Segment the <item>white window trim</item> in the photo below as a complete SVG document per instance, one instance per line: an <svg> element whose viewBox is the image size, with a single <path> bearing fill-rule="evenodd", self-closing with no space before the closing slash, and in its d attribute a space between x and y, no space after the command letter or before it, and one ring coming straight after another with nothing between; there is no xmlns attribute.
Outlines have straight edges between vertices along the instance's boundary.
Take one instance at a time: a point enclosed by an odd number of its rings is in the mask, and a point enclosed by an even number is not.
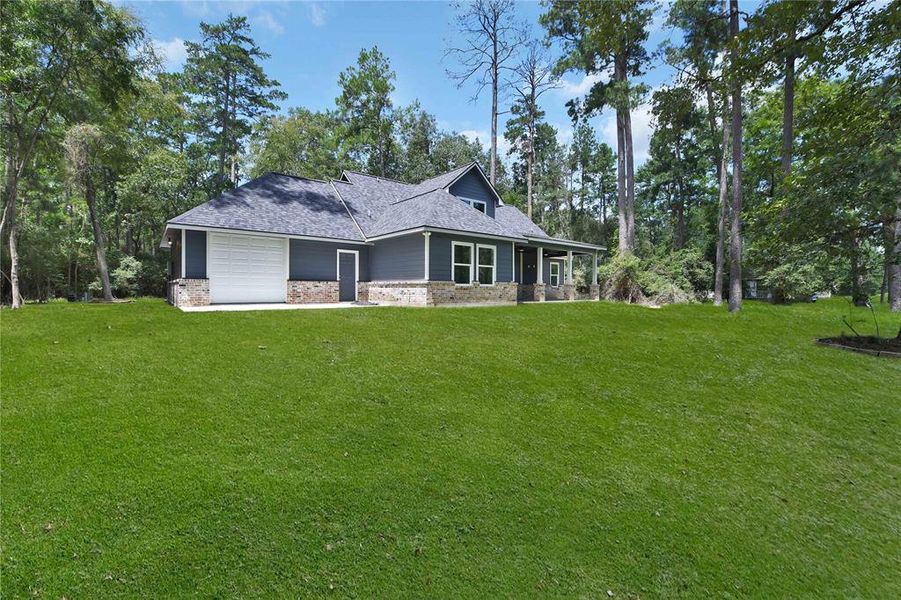
<svg viewBox="0 0 901 600"><path fill-rule="evenodd" d="M497 248L495 245L477 244L474 260L476 267L475 276L476 274L475 280L478 280L478 269L481 267L488 267L489 265L483 265L479 263L478 252L480 248L492 249L492 264L490 265L492 269L492 282L489 284L479 284L485 286L495 286L497 275Z"/></svg>
<svg viewBox="0 0 901 600"><path fill-rule="evenodd" d="M427 232L423 232L424 240L424 281L428 281L430 278L430 240L431 232L425 231Z"/></svg>
<svg viewBox="0 0 901 600"><path fill-rule="evenodd" d="M451 262L451 279L457 286L471 285L473 280L473 265L476 260L475 253L475 246L473 243L467 242L452 241ZM455 248L458 246L464 246L470 248L470 254L469 271L470 269L469 283L457 283L455 279L455 266L464 266L464 263L455 263Z"/></svg>
<svg viewBox="0 0 901 600"><path fill-rule="evenodd" d="M550 285L553 287L560 287L560 266L561 266L559 261L550 261L550 276L549 274ZM554 282L556 275L556 283ZM556 268L556 274L555 271L555 266Z"/></svg>
<svg viewBox="0 0 901 600"><path fill-rule="evenodd" d="M479 211L487 215L487 201L475 199L462 196L457 196L462 200L471 206L476 209L475 204L480 204L484 207L484 211Z"/></svg>
<svg viewBox="0 0 901 600"><path fill-rule="evenodd" d="M339 284L339 298L340 296L340 259L342 253L349 254L353 254L355 259L354 301L358 301L359 266L359 251L355 250L338 249L336 253L336 280Z"/></svg>

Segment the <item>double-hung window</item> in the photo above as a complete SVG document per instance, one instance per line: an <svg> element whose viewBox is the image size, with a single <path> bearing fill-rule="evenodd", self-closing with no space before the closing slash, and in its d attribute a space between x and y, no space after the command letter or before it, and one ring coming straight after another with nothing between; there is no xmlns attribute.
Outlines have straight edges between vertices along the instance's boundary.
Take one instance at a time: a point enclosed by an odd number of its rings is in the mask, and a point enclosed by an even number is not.
<svg viewBox="0 0 901 600"><path fill-rule="evenodd" d="M496 278L496 246L477 245L477 268L478 280L481 285L494 285Z"/></svg>
<svg viewBox="0 0 901 600"><path fill-rule="evenodd" d="M453 241L452 246L452 267L453 279L455 283L465 285L477 281L482 285L494 285L496 281L496 247L492 245L484 245Z"/></svg>
<svg viewBox="0 0 901 600"><path fill-rule="evenodd" d="M472 243L452 242L452 263L453 279L456 284L470 284L473 279L473 258L474 248Z"/></svg>
<svg viewBox="0 0 901 600"><path fill-rule="evenodd" d="M560 281L560 263L556 261L551 261L550 266L550 282L552 287L559 287Z"/></svg>

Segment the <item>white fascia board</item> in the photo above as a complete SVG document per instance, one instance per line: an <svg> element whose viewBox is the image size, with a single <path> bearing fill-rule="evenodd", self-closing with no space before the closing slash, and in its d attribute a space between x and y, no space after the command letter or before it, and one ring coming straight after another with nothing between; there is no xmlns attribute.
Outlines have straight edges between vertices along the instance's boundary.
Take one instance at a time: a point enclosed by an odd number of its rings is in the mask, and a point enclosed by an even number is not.
<svg viewBox="0 0 901 600"><path fill-rule="evenodd" d="M366 241L316 236L310 236L251 230L204 226L183 224L167 222L167 228L174 228L191 230L217 232L218 233L229 233L245 235L250 235L305 240L347 244L366 245L372 245Z"/></svg>
<svg viewBox="0 0 901 600"><path fill-rule="evenodd" d="M429 231L429 232L440 233L478 238L493 239L521 242L527 242L525 238L520 237L504 236L480 233L462 230L456 230L432 227L418 227L410 229L367 238L367 242L371 242L418 233Z"/></svg>

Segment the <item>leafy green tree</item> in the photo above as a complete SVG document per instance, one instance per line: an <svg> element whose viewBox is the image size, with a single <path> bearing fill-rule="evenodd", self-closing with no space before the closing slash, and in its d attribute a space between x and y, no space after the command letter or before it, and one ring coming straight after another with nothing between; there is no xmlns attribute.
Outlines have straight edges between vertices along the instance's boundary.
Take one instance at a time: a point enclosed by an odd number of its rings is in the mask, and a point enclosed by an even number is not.
<svg viewBox="0 0 901 600"><path fill-rule="evenodd" d="M449 70L447 74L458 82L458 88L473 80L477 85L473 100L477 99L485 87L490 87L491 95L489 170L489 179L492 185L497 185L500 166L497 159L497 123L499 111L499 98L504 86L503 71L511 69L518 51L526 42L525 26L515 20L516 7L513 0L477 0L470 2L455 2L457 33L454 40L461 40L460 45L452 45L447 49L446 56L454 56L459 62L460 70Z"/></svg>
<svg viewBox="0 0 901 600"><path fill-rule="evenodd" d="M430 157L434 173L443 173L475 161L483 167L489 163L489 157L478 140L469 140L461 134L451 133L441 135L437 141L432 145Z"/></svg>
<svg viewBox="0 0 901 600"><path fill-rule="evenodd" d="M547 11L540 19L551 38L559 39L563 44L565 55L557 64L558 72L581 70L587 75L602 75L612 66L613 78L609 81L601 80L594 84L578 110L590 115L608 105L616 109L618 173L619 247L621 252L632 252L635 246L635 218L634 156L631 117L631 111L638 103L646 88L641 85L635 86L630 83L631 78L641 74L649 56L643 44L647 39L654 3L646 0L611 0L606 2L550 0Z"/></svg>
<svg viewBox="0 0 901 600"><path fill-rule="evenodd" d="M195 133L205 145L210 155L217 156L217 173L213 188L214 193L236 186L241 176L238 161L245 140L252 130L252 121L277 108L276 102L287 97L279 88L279 82L269 78L264 72L261 61L269 57L249 35L250 27L245 17L230 15L220 24L200 23L201 42L185 42L188 55L183 75L187 90L191 96L191 111L195 121Z"/></svg>
<svg viewBox="0 0 901 600"><path fill-rule="evenodd" d="M436 171L431 160L432 149L439 137L437 122L434 116L423 110L419 102L414 103L397 111L396 120L396 127L401 157L396 176L403 181L417 182L436 175Z"/></svg>
<svg viewBox="0 0 901 600"><path fill-rule="evenodd" d="M367 164L369 170L383 176L390 176L392 157L395 150L393 142L394 128L393 104L390 96L394 89L395 74L391 69L390 62L376 47L361 50L355 66L349 67L340 73L338 83L342 91L336 102L340 114L345 124L345 134L350 141L352 149L351 155L361 164Z"/></svg>
<svg viewBox="0 0 901 600"><path fill-rule="evenodd" d="M106 255L106 245L101 225L96 196L96 176L101 167L100 155L104 152L104 135L98 127L88 124L74 125L67 131L65 143L67 161L73 180L83 193L88 206L94 237L94 245L97 264L104 299L109 301L113 300Z"/></svg>
<svg viewBox="0 0 901 600"><path fill-rule="evenodd" d="M513 87L516 98L510 110L513 116L507 121L505 136L521 157L525 165L526 173L526 196L527 216L532 220L533 204L533 182L535 163L535 149L537 128L545 112L539 107L539 100L544 93L556 86L556 80L553 75L553 67L539 44L533 43L529 48L525 56L514 70L515 83Z"/></svg>
<svg viewBox="0 0 901 600"><path fill-rule="evenodd" d="M19 182L32 160L35 149L56 120L78 119L83 102L96 101L109 108L115 108L124 92L133 92L135 79L143 57L134 51L143 39L143 30L128 11L103 2L81 2L66 0L50 4L34 0L13 0L0 3L0 108L3 112L4 206L0 229L8 233L12 308L21 306L18 267L18 208Z"/></svg>
<svg viewBox="0 0 901 600"><path fill-rule="evenodd" d="M650 187L651 196L656 198L662 190L666 197L665 203L672 216L673 225L672 246L675 251L686 247L688 240L686 213L689 208L702 203L706 192L706 171L704 159L709 156L704 145L706 139L703 113L696 107L693 91L684 87L674 87L655 91L652 101L652 114L655 120L656 127L652 137L649 167L644 171L654 177Z"/></svg>
<svg viewBox="0 0 901 600"><path fill-rule="evenodd" d="M265 119L256 126L250 142L251 177L257 177L270 171L320 179L337 176L342 169L355 167L348 155L346 145L342 143L340 122L335 113L314 112L301 108L290 109L288 116L276 116Z"/></svg>

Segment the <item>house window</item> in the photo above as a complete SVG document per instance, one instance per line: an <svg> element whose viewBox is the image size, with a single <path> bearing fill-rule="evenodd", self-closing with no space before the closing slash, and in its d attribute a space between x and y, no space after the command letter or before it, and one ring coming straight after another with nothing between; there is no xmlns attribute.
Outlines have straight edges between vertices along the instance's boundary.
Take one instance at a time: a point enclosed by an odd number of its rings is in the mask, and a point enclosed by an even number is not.
<svg viewBox="0 0 901 600"><path fill-rule="evenodd" d="M477 250L478 266L477 264L478 280L481 285L492 285L495 283L496 261L496 246L490 246L478 245Z"/></svg>
<svg viewBox="0 0 901 600"><path fill-rule="evenodd" d="M550 264L550 282L553 287L559 287L560 277L560 263L553 260Z"/></svg>
<svg viewBox="0 0 901 600"><path fill-rule="evenodd" d="M466 198L461 198L462 201L468 204L477 210L485 214L487 210L487 203L484 201Z"/></svg>
<svg viewBox="0 0 901 600"><path fill-rule="evenodd" d="M468 284L472 282L473 278L473 244L458 242L452 242L452 263L453 279L456 284Z"/></svg>

